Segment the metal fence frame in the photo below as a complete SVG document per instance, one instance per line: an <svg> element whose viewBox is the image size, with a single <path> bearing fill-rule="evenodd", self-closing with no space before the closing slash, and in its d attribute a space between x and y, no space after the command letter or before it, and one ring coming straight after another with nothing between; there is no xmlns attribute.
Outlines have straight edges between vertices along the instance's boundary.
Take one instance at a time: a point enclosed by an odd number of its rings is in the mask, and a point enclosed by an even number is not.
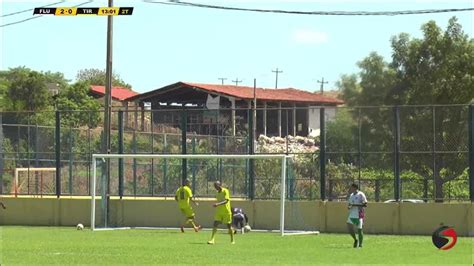
<svg viewBox="0 0 474 266"><path fill-rule="evenodd" d="M355 107L349 109L359 112L358 131L356 149L349 151L336 151L328 150L327 133L327 124L324 107L317 107L320 111L320 142L319 151L314 154L318 157L319 180L315 177L309 177L310 189L310 199L333 200L338 200L338 196L332 196L334 183L351 180L360 184L367 182L380 182L374 186L378 191L381 182L393 181L393 199L397 200L403 199L403 183L408 181L402 179L402 168L403 156L431 156L433 163L433 176L437 165L436 157L443 154L465 154L469 158L466 166L469 170L468 179L465 184L469 186L469 198L460 199L474 201L474 105L425 105L423 106L393 106L371 107ZM54 164L56 168L55 181L55 193L57 197L74 194L73 169L75 163L89 165L93 153L91 132L98 129L90 126L86 129L68 127L62 124L62 114L67 113L62 111L54 111L54 125L44 126L36 124L30 124L30 117L34 114L25 112L21 114L28 116L28 124L11 124L3 123L2 118L7 112L0 112L0 185L0 194L8 194L3 189L3 177L5 170L5 161L14 161L15 165L25 161L28 168L33 160L38 167L39 155L52 155L52 152L38 151L38 132L40 128L54 129L54 159L46 161ZM386 111L392 113L393 151L380 151L380 154L393 155L393 179L379 178L375 180L368 180L361 175L363 156L368 155L377 155L378 151L362 151L360 112L371 108ZM188 133L187 110L171 110L178 113L181 115L179 127L182 133L154 133L153 115L167 110L149 110L151 118L150 125L150 132L143 132L144 124L139 125L137 111L129 111L135 115L135 122L131 131L124 126L129 122L124 122L125 112L121 110L114 112L116 124L112 138L117 138L117 153L142 153L137 146L137 138L148 133L151 139L151 153L157 152L155 137L163 137L162 152L174 152L167 150L167 135L179 141L181 149L177 152L184 154L196 154L198 138L207 137ZM468 137L467 150L436 150L436 138L435 111L443 112L443 108L466 108L469 114L466 123L468 130ZM424 150L416 151L403 150L401 138L403 134L401 126L402 120L400 112L413 108L433 109L433 142L431 151ZM357 159L358 174L357 178L340 178L336 180L327 177L327 168L332 156L342 154L350 155ZM15 154L7 153L3 144L4 136L3 127L16 127L18 132L18 142L22 140L20 131L26 127L27 134L26 155L17 150ZM254 160L249 160L245 165L247 176L245 177L246 197L253 199L259 198L256 194L256 183L260 181L255 175L256 170ZM88 148L87 152L79 154L80 159L75 158L73 130L87 130ZM244 143L240 152L247 154L254 154L256 138L253 130L247 130L247 136L240 137L240 141ZM125 163L122 158L118 163L117 168L119 178L117 191L117 195L121 197L130 195L125 192ZM181 180L191 175L195 179L195 164L184 159L181 162ZM227 139L236 139L231 136L206 136L215 139L216 153L226 152L221 149L226 143ZM161 167L165 173L170 165L166 163L160 165L151 162L151 196L157 196L154 192L154 179L153 174L156 167ZM138 161L133 160L132 171L134 184L132 196L140 196L136 189ZM247 129L253 129L255 121L252 113L259 109L248 109ZM124 140L127 132L132 134L132 150L127 152ZM68 180L66 188L62 187L64 173L60 170L68 164ZM428 201L428 178L423 183L423 199ZM217 178L222 175L223 162L217 162ZM35 128L35 144L31 146L30 134L31 128ZM166 187L169 183L165 179L164 184L166 194L171 194L173 189ZM64 134L68 134L67 151L64 151ZM319 187L319 196L314 195L313 185ZM87 180L90 180L90 169L87 169ZM289 195L293 193L289 184ZM34 151L29 150L34 146ZM288 133L292 131L287 128ZM67 193L63 190L67 188Z"/></svg>

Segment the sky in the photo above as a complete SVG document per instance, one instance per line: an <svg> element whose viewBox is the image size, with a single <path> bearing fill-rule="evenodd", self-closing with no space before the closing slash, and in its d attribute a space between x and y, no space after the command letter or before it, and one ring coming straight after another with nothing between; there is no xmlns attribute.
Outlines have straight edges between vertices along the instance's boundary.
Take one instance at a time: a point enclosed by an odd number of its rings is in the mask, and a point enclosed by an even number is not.
<svg viewBox="0 0 474 266"><path fill-rule="evenodd" d="M141 1L125 1L115 0L114 6L134 6L133 16L117 16L113 18L113 70L137 92L147 92L179 81L220 84L219 78L227 78L225 84L234 84L233 80L243 80L239 85L253 86L253 80L257 79L257 86L275 88L275 73L271 72L277 68L283 71L278 78L278 88L290 87L312 91L319 91L321 78L330 83L325 84L325 90L334 89L342 74L358 73L357 63L374 51L382 55L388 62L391 58L390 38L402 32L418 38L422 36L420 29L423 23L433 19L444 30L450 17L456 16L467 34L473 38L473 12L394 16L325 16L274 14L217 10L145 3ZM60 72L73 82L79 70L87 68L105 69L107 18L102 16L70 17L43 16L23 23L0 28L0 68L4 70L12 67L25 66L34 70ZM345 0L274 0L188 0L197 3L252 8L310 11L386 11L453 8L474 8L473 0L430 1L424 0ZM60 1L21 1L1 0L0 11L3 15ZM0 18L1 25L33 17L31 11ZM107 7L107 0L89 2L85 7ZM86 1L67 1L54 6L73 6Z"/></svg>

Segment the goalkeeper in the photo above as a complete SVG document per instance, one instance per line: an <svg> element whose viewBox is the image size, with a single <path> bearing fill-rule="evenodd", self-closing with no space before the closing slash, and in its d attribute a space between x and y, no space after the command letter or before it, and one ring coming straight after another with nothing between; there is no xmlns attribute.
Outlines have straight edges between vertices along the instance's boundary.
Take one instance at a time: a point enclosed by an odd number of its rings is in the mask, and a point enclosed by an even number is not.
<svg viewBox="0 0 474 266"><path fill-rule="evenodd" d="M236 208L232 208L232 222L234 229L240 229L242 234L244 233L244 226L247 225L248 225L249 220L247 214L245 214L241 208L234 207ZM238 230L234 230L234 234L236 234Z"/></svg>
<svg viewBox="0 0 474 266"><path fill-rule="evenodd" d="M184 234L184 228L187 224L191 224L197 233L201 228L201 226L196 224L194 211L191 206L190 201L191 201L197 206L199 205L198 202L194 201L192 192L190 188L190 182L187 178L183 183L183 185L177 189L175 199L178 203L179 208L185 217L185 221L181 224L180 229Z"/></svg>

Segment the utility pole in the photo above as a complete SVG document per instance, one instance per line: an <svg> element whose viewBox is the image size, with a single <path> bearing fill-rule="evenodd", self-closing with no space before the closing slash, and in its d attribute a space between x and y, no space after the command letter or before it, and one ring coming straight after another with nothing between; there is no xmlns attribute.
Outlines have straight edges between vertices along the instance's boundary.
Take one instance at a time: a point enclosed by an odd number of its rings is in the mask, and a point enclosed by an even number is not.
<svg viewBox="0 0 474 266"><path fill-rule="evenodd" d="M105 154L109 154L111 151L111 143L110 139L111 131L111 101L112 79L112 53L113 31L113 16L109 15L107 18L107 32L106 65L106 80L104 104L104 120L103 139L103 143L102 152ZM107 227L109 219L109 207L110 179L110 159L106 159L105 169L105 177L107 181L106 193L106 200L105 200L107 212L105 215L104 226ZM108 7L113 7L113 0L108 0Z"/></svg>
<svg viewBox="0 0 474 266"><path fill-rule="evenodd" d="M316 81L321 84L320 89L320 93L323 94L324 90L324 84L328 84L328 82L326 81L324 81L324 77L323 76L322 81L318 81L320 80Z"/></svg>
<svg viewBox="0 0 474 266"><path fill-rule="evenodd" d="M279 73L283 73L283 71L282 71L277 68L275 69L277 70L272 70L273 73L276 73L275 90L276 89L278 88L278 75Z"/></svg>
<svg viewBox="0 0 474 266"><path fill-rule="evenodd" d="M221 84L224 85L224 81L228 79L226 78L219 78L217 79L221 80Z"/></svg>
<svg viewBox="0 0 474 266"><path fill-rule="evenodd" d="M237 87L239 85L237 84L242 82L242 80L239 80L237 77L236 80L232 80L232 82L234 82Z"/></svg>

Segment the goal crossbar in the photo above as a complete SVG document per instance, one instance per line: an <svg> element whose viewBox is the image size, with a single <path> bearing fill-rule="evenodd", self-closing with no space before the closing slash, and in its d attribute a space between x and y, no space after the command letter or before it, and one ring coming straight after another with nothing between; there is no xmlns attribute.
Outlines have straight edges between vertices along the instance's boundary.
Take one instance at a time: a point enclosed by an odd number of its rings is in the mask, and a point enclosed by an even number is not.
<svg viewBox="0 0 474 266"><path fill-rule="evenodd" d="M115 159L125 158L144 159L202 159L273 159L282 159L291 158L291 156L283 154L256 154L252 155L234 154L93 154L92 157L94 159L106 158Z"/></svg>
<svg viewBox="0 0 474 266"><path fill-rule="evenodd" d="M13 183L14 193L15 197L17 197L19 193L18 191L19 185L19 173L22 172L56 172L57 169L55 168L41 167L32 167L28 168L15 168L14 179L13 178L14 185Z"/></svg>
<svg viewBox="0 0 474 266"><path fill-rule="evenodd" d="M287 160L292 158L291 156L284 154L256 154L252 155L232 154L92 154L92 165L93 173L91 185L91 229L96 231L95 224L96 189L97 167L97 161L101 159L142 159L281 159L281 171L280 218L280 232L282 236L284 235L285 213L285 200L286 182Z"/></svg>

